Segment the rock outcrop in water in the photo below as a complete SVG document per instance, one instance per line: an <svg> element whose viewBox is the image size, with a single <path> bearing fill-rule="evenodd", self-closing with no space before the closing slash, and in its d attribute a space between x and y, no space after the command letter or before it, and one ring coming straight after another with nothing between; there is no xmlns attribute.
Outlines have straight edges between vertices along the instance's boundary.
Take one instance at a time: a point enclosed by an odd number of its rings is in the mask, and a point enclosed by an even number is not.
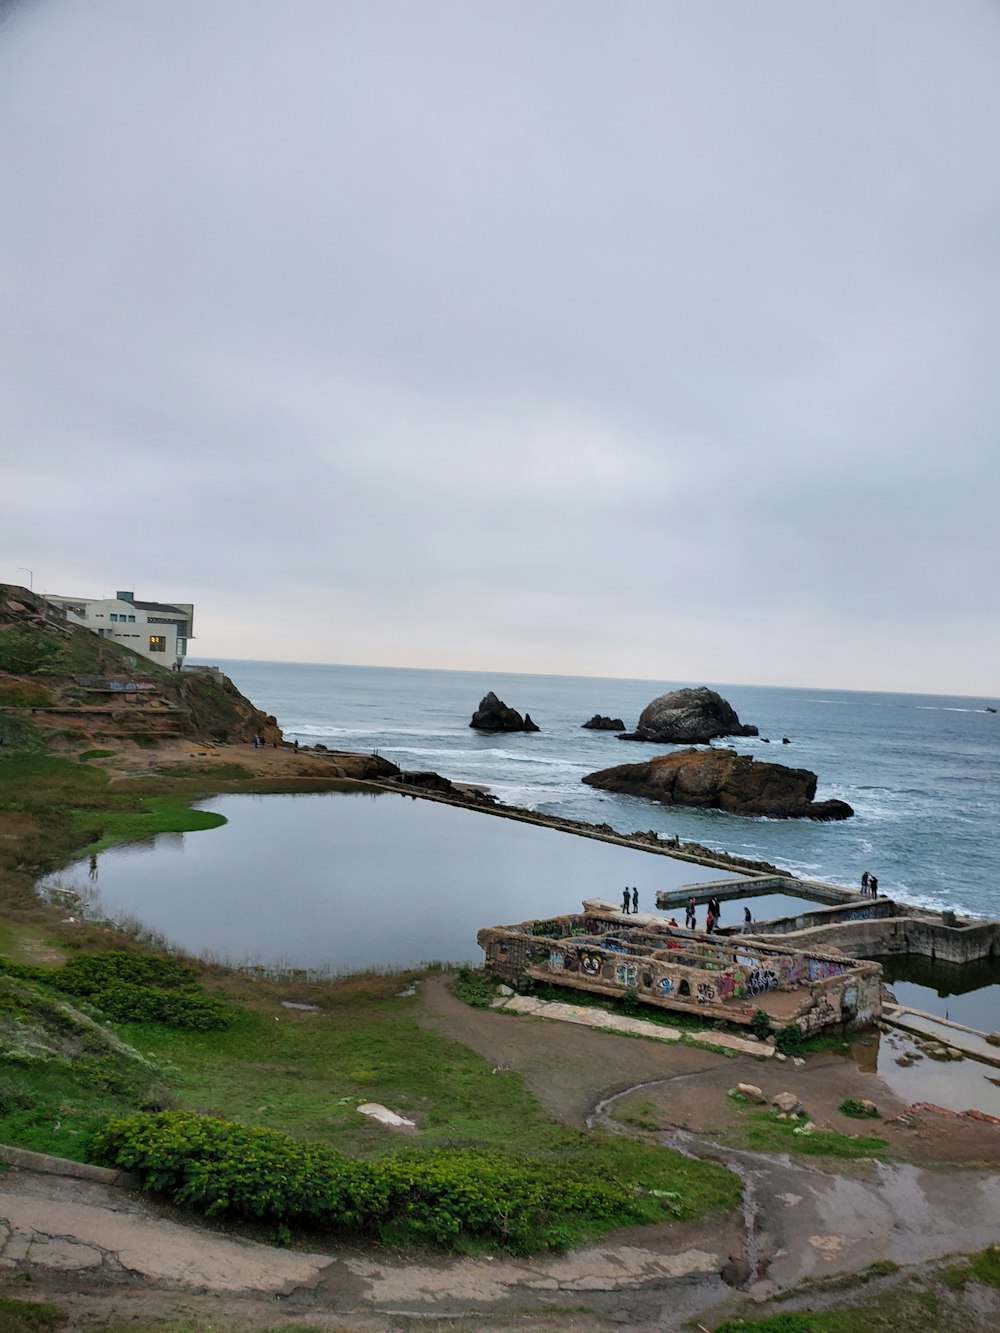
<svg viewBox="0 0 1000 1333"><path fill-rule="evenodd" d="M625 727L624 722L618 718L611 718L607 716L595 714L590 720L582 724L582 729L587 729L606 730L618 732L623 732Z"/></svg>
<svg viewBox="0 0 1000 1333"><path fill-rule="evenodd" d="M481 701L469 724L472 728L489 732L512 732L516 731L535 732L540 730L527 713L523 716L514 709L509 707L491 691Z"/></svg>
<svg viewBox="0 0 1000 1333"><path fill-rule="evenodd" d="M621 765L587 775L581 781L597 788L644 797L664 804L714 808L741 815L786 818L805 817L820 820L838 820L853 816L853 808L841 800L814 801L817 778L811 771L756 761L751 757L738 755L735 751L686 749L641 763Z"/></svg>
<svg viewBox="0 0 1000 1333"><path fill-rule="evenodd" d="M655 698L641 713L635 732L623 735L621 739L667 743L700 744L722 736L757 736L757 726L742 724L733 708L717 693L705 687L679 689Z"/></svg>

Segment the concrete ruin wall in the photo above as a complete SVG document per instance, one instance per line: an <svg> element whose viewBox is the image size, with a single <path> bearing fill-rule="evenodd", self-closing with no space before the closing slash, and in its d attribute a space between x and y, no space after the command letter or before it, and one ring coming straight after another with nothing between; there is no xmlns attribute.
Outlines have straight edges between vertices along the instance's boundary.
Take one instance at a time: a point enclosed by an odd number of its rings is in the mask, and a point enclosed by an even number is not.
<svg viewBox="0 0 1000 1333"><path fill-rule="evenodd" d="M515 987L525 978L619 998L633 992L641 1001L664 1008L748 1025L758 1009L764 1009L777 1027L796 1022L806 1034L829 1026L866 1027L881 1013L879 965L822 953L669 928L657 918L641 917L633 924L615 912L589 912L480 930L478 940L486 955L486 973Z"/></svg>
<svg viewBox="0 0 1000 1333"><path fill-rule="evenodd" d="M757 937L787 936L789 946L807 949L841 949L853 955L870 958L914 954L941 961L959 964L1000 956L1000 922L975 920L964 923L948 914L911 913L911 908L886 900L855 907L820 910L769 922L754 923L753 930Z"/></svg>

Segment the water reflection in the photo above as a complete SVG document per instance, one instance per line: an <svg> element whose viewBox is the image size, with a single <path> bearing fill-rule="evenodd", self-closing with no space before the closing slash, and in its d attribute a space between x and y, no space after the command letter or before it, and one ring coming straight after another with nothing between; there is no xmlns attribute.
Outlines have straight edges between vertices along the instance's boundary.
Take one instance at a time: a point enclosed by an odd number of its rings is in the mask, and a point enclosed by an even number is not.
<svg viewBox="0 0 1000 1333"><path fill-rule="evenodd" d="M652 910L656 890L733 876L659 855L396 794L224 795L201 804L229 819L223 828L166 837L101 854L95 881L85 861L44 881L42 888L70 887L84 898L100 884L88 910L111 918L130 917L185 951L229 960L346 973L372 968L399 968L433 960L481 962L475 934L483 926L578 910L584 897L604 897L619 903L624 884L637 886L640 910Z"/></svg>

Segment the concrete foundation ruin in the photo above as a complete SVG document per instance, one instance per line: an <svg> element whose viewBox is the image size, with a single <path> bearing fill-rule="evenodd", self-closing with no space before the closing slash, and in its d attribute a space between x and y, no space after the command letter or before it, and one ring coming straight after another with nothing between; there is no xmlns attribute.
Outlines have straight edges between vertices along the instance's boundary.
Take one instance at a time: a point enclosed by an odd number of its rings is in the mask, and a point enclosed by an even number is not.
<svg viewBox="0 0 1000 1333"><path fill-rule="evenodd" d="M881 1014L881 968L877 963L860 961L837 954L766 943L750 937L730 937L671 927L664 918L649 914L628 915L600 900L585 900L582 913L481 929L477 938L484 951L486 973L516 988L523 978L619 998L629 993L645 1004L749 1026L757 1010L763 1010L777 1027L796 1024L804 1035L830 1028L855 1030L871 1025Z"/></svg>

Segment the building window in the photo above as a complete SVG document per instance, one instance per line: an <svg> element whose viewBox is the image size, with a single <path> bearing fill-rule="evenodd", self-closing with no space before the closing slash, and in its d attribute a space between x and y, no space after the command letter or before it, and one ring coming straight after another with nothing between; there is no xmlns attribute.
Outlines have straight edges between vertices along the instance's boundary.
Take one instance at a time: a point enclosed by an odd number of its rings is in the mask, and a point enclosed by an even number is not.
<svg viewBox="0 0 1000 1333"><path fill-rule="evenodd" d="M186 640L179 637L176 642L176 653L178 657L186 655Z"/></svg>
<svg viewBox="0 0 1000 1333"><path fill-rule="evenodd" d="M117 623L118 619L118 615L115 613L111 613L109 618L111 622Z"/></svg>
<svg viewBox="0 0 1000 1333"><path fill-rule="evenodd" d="M129 614L127 620L128 618L128 623L135 623L136 618L134 614Z"/></svg>
<svg viewBox="0 0 1000 1333"><path fill-rule="evenodd" d="M154 652L166 652L166 637L161 635L151 635L149 638L149 651Z"/></svg>

